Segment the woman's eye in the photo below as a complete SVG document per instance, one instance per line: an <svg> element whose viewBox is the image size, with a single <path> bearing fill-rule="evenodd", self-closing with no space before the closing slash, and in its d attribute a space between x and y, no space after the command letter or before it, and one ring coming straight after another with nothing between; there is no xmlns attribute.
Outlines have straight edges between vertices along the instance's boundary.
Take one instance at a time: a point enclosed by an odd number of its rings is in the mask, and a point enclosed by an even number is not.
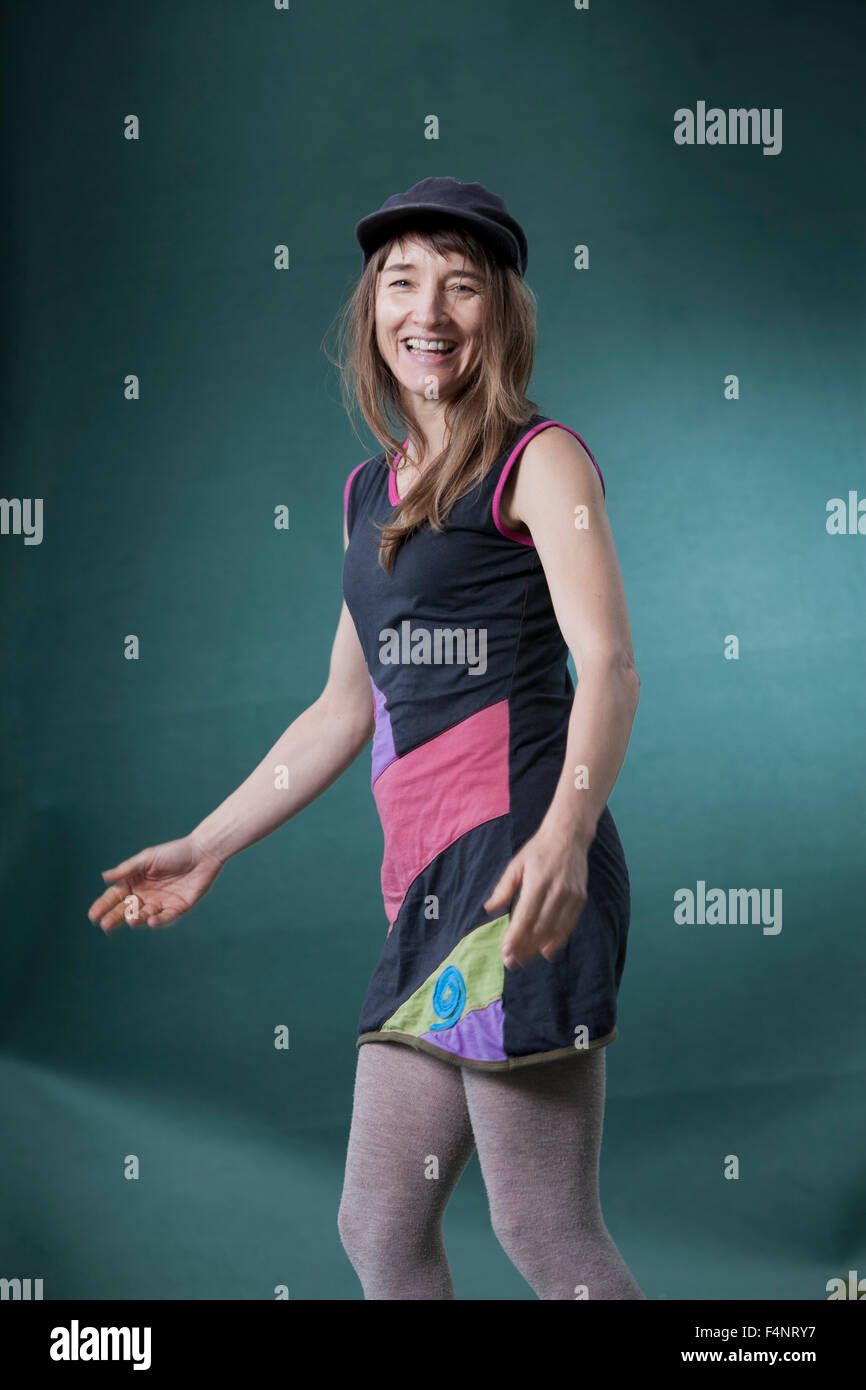
<svg viewBox="0 0 866 1390"><path fill-rule="evenodd" d="M453 286L453 288L470 293L475 293L474 288L466 284L461 283ZM399 280L390 283L392 288L410 284L406 279L398 279Z"/></svg>

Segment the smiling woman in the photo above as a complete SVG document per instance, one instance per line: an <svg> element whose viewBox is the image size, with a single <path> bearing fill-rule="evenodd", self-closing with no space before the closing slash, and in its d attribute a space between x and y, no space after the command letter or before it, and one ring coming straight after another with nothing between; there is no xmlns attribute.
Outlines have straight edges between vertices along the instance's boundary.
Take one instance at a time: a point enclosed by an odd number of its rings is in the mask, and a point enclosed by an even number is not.
<svg viewBox="0 0 866 1390"><path fill-rule="evenodd" d="M399 544L424 523L440 531L451 508L468 487L477 485L499 458L514 430L526 424L537 407L524 393L534 364L536 299L521 275L526 263L526 239L501 200L480 186L447 179L426 179L414 190L412 208L396 194L395 206L363 220L359 240L365 248L365 270L338 320L338 351L332 359L340 369L344 403L350 417L357 408L385 449L389 467L399 468L398 496L405 505L382 527L380 553L384 568L389 571ZM459 218L441 201L455 194L464 201ZM423 351L443 342L454 345L449 353ZM416 199L432 199L435 207L419 206ZM399 421L400 437L394 432L393 421Z"/></svg>
<svg viewBox="0 0 866 1390"><path fill-rule="evenodd" d="M495 1233L540 1299L643 1299L605 1225L597 1192L607 1045L617 1037L616 1010L631 911L626 859L607 801L625 755L639 694L627 614L599 467L576 431L540 413L526 394L535 350L535 301L526 284L527 238L500 198L479 184L434 177L395 197L356 226L365 266L343 317L342 379L350 410L356 402L382 449L353 468L344 486L343 602L324 688L232 794L183 839L144 849L103 874L107 887L89 911L107 933L123 925L126 900L134 893L146 926L169 925L202 898L228 858L290 820L330 786L371 742L371 788L384 831L381 883L387 930L360 1012L355 1093L338 1227L367 1299L454 1299L454 1287L442 1240L443 1208L477 1145ZM579 676L576 693L567 667L570 649ZM287 785L272 776L276 765L291 769Z"/></svg>
<svg viewBox="0 0 866 1390"><path fill-rule="evenodd" d="M355 1100L339 1226L368 1298L454 1297L437 1222L471 1150L478 1143L495 1228L509 1254L542 1298L643 1298L602 1223L594 1176L604 1096L604 1047L616 1037L616 998L625 958L631 889L623 849L606 801L626 753L638 686L623 588L605 508L602 473L577 432L539 413L525 395L534 351L535 304L523 280L525 240L501 200L479 186L430 178L357 226L366 266L341 322L347 399L356 398L384 451L354 468L345 487L344 597L375 704L371 782L385 837L381 882L389 931L361 1009ZM404 1155L440 1154L440 1183L423 1188ZM453 659L464 634L483 635L484 663ZM568 1179L554 1192L540 1176L559 1145ZM570 648L580 677L577 695L566 668ZM424 1232L423 1258L408 1235ZM395 1229L396 1213L405 1213L405 1239ZM383 1136L394 1163L382 1162Z"/></svg>
<svg viewBox="0 0 866 1390"><path fill-rule="evenodd" d="M425 242L414 239L409 242L418 260L405 262L400 259L402 242L392 249L381 274L377 312L377 341L384 358L394 368L398 365L390 344L392 331L399 345L421 362L438 363L456 355L454 365L465 367L471 351L473 331L476 336L482 322L478 302L485 283L481 273L466 266L454 252L440 258ZM448 333L431 331L441 326L436 320L442 318L433 295L445 302L474 302L474 307L464 316L460 310L453 316L449 315ZM401 309L400 297L411 298L410 324L403 324L405 304ZM418 294L418 280L427 282L427 307L423 293ZM437 263L444 259L445 265L429 266L434 256ZM436 378L437 391L441 397L440 379ZM438 280L446 281L440 288L435 286Z"/></svg>

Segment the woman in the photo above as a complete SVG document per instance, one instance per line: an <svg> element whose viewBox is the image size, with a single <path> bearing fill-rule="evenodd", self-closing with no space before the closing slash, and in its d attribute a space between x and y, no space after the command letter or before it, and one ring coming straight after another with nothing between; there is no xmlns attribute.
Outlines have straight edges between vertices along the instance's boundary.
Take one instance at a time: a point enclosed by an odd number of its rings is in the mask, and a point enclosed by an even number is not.
<svg viewBox="0 0 866 1390"><path fill-rule="evenodd" d="M579 435L537 413L525 395L534 355L534 301L524 282L527 238L501 199L477 183L430 177L356 224L365 267L342 319L348 345L344 382L384 450L356 467L345 484L343 604L326 685L238 790L184 839L143 851L102 875L111 885L89 912L109 932L136 908L149 926L167 925L202 896L228 858L285 822L327 788L372 738L372 785L386 840L381 880L389 928L361 1012L353 1112L338 1226L366 1299L454 1299L441 1230L445 1205L476 1145L497 1238L540 1299L644 1299L605 1227L597 1194L607 1046L616 1036L616 998L624 964L630 902L627 863L606 802L623 761L639 697L623 586L605 510L602 474ZM290 767L290 788L274 789L274 765ZM565 663L571 649L579 679L576 695Z"/></svg>

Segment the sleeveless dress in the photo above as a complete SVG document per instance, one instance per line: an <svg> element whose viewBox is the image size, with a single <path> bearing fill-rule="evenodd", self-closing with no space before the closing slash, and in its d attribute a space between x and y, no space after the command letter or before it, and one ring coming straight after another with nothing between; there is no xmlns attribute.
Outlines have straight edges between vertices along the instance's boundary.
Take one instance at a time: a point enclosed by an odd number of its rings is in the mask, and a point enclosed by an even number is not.
<svg viewBox="0 0 866 1390"><path fill-rule="evenodd" d="M390 576L378 564L379 524L386 522L400 501L385 451L356 466L345 483L344 500L349 542L344 556L343 593L365 656L375 704L371 783L385 838L381 880L388 930L361 1009L357 1043L396 1041L463 1067L503 1071L603 1046L616 1039L616 998L624 966L630 911L630 884L622 843L606 805L588 853L587 900L573 932L558 954L506 970L499 950L510 912L483 906L512 857L537 830L553 797L563 767L574 688L543 568L531 538L508 530L498 512L505 481L529 438L558 422L536 413L514 435L484 480L456 502L439 534L425 524L399 546Z"/></svg>

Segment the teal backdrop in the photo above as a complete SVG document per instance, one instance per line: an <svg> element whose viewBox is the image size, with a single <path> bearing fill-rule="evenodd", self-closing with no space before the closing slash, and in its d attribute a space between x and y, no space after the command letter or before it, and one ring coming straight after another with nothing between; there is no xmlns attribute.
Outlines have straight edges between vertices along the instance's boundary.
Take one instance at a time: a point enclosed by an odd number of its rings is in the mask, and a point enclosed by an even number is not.
<svg viewBox="0 0 866 1390"><path fill-rule="evenodd" d="M49 1L5 15L3 141L9 209L2 270L5 308L2 497L43 499L40 543L28 544L5 509L2 564L2 1149L0 1277L43 1278L45 1298L274 1299L361 1299L336 1223L351 1106L357 1014L386 929L378 879L383 842L369 786L369 752L302 815L231 861L202 902L169 929L104 935L86 916L105 869L145 846L182 836L232 791L322 688L341 600L342 494L347 474L379 445L349 422L322 342L362 266L352 227L387 197L434 173L481 181L501 194L527 230L539 332L531 395L541 411L581 432L599 463L626 587L642 694L628 756L610 801L628 857L633 891L631 934L609 1076L600 1188L607 1226L649 1299L826 1299L828 1279L866 1268L863 1077L866 519L864 453L863 8L851 3L566 3L248 3L211 0L71 6ZM493 1235L476 1157L446 1212L445 1235L459 1299L533 1299ZM674 112L700 104L783 112L782 145L677 143ZM699 887L781 892L782 929L677 921L677 892ZM853 495L854 533L832 533L832 499ZM124 658L126 635L140 637L140 659ZM138 1155L140 1179L124 1178L126 1156Z"/></svg>

